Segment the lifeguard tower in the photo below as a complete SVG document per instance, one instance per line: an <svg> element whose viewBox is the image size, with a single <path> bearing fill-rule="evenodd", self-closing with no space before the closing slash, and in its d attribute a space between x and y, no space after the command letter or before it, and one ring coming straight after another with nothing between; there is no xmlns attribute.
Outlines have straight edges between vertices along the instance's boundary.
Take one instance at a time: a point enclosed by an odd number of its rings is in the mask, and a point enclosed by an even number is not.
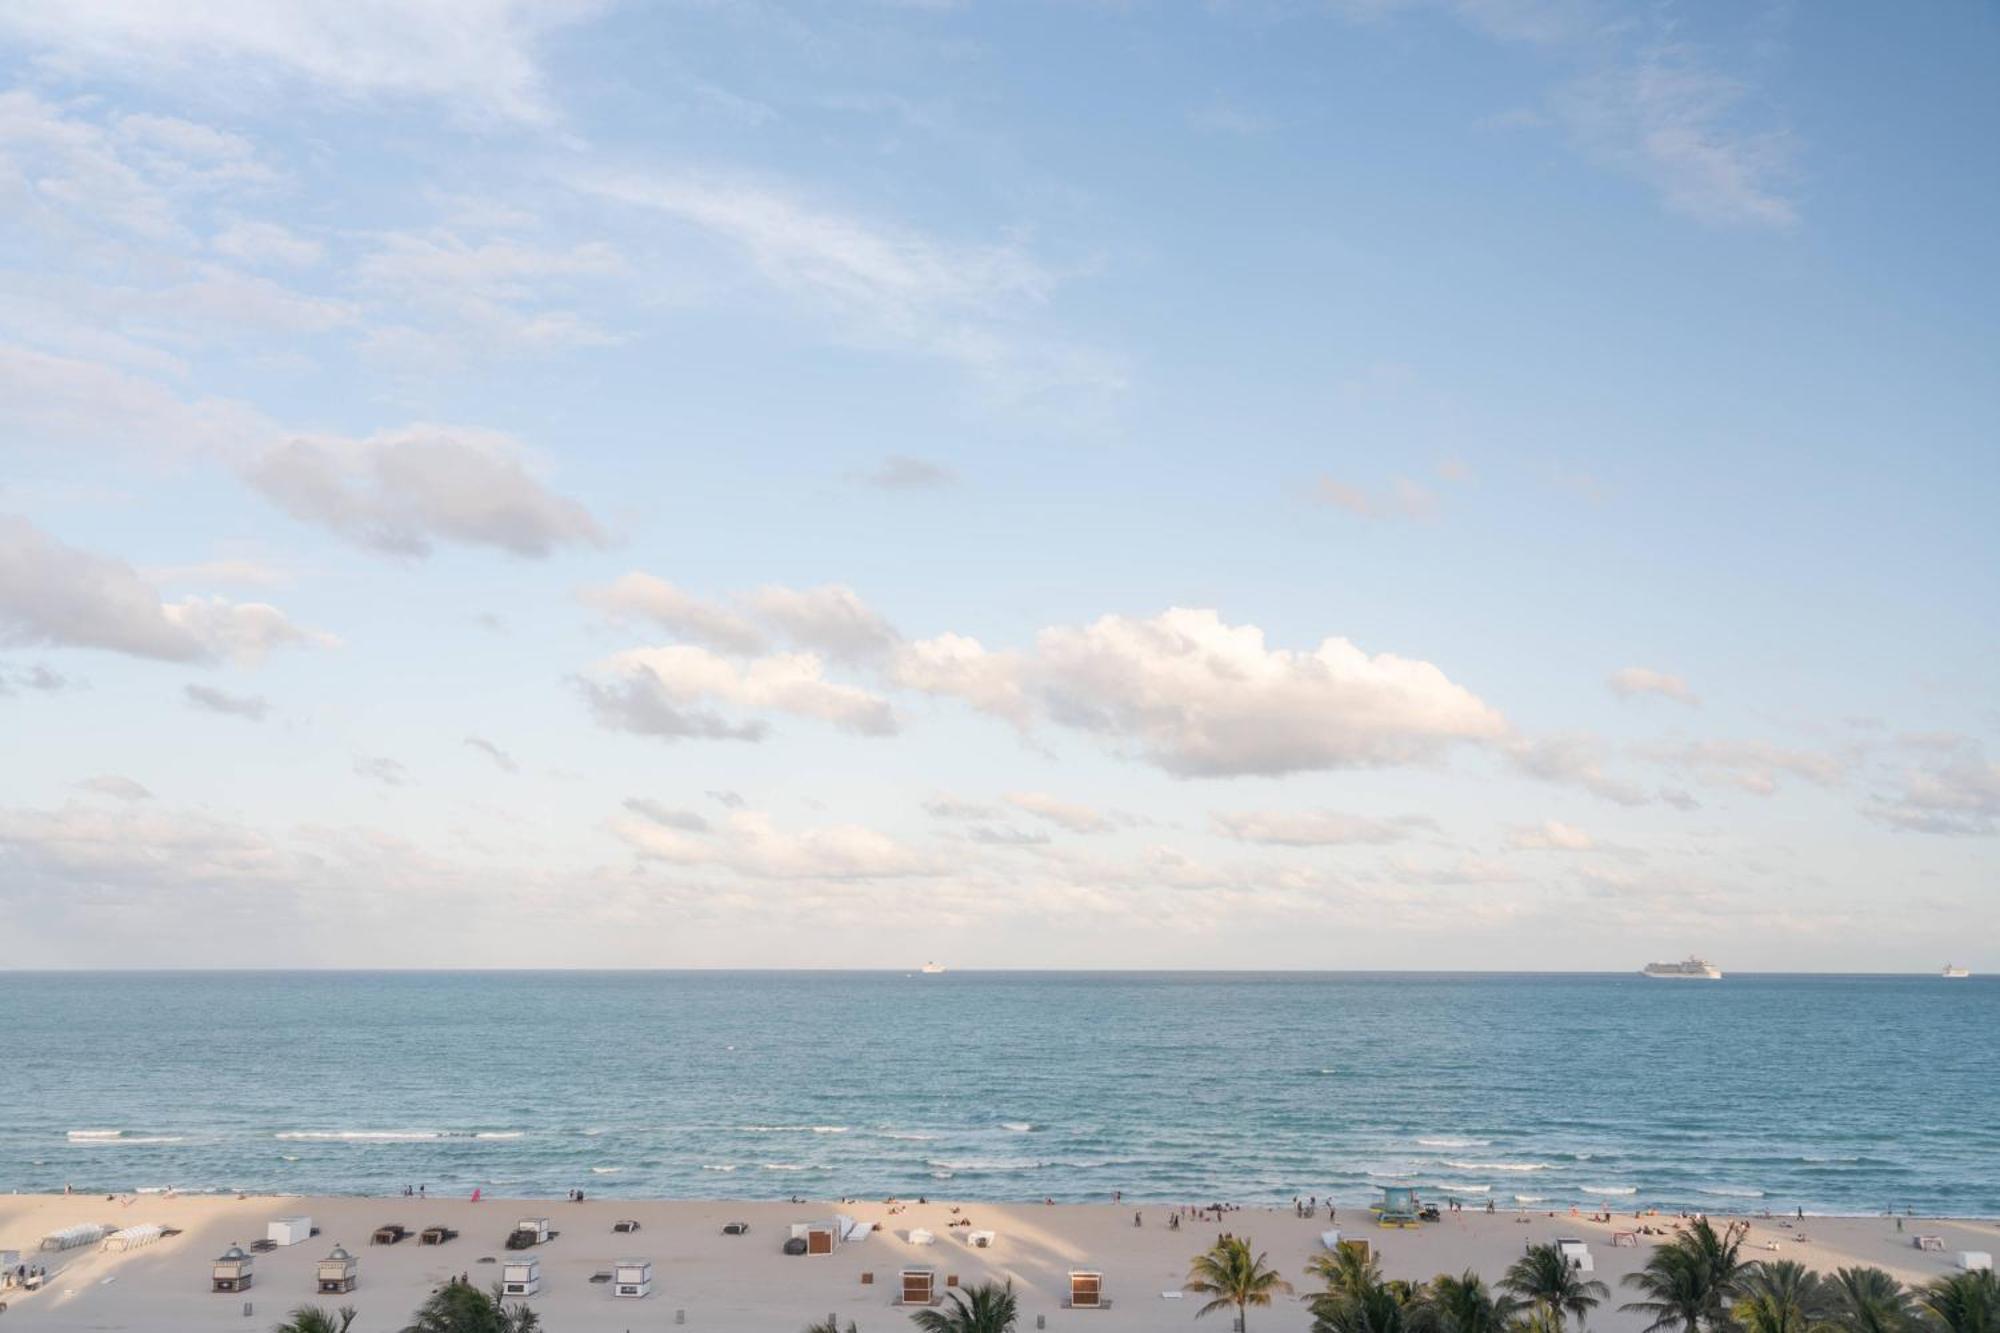
<svg viewBox="0 0 2000 1333"><path fill-rule="evenodd" d="M1408 1186L1383 1186L1382 1191L1383 1199L1374 1209L1379 1225L1384 1227L1415 1228L1419 1226L1421 1205L1415 1189Z"/></svg>

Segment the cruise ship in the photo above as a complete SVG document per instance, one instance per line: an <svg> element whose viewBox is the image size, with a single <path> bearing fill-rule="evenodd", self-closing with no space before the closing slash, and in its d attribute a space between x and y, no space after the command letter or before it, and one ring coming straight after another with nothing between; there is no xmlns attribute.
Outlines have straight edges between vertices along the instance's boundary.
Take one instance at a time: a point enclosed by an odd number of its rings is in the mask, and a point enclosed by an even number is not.
<svg viewBox="0 0 2000 1333"><path fill-rule="evenodd" d="M1648 964L1642 971L1644 976L1668 979L1722 979L1724 973L1706 960L1691 955L1683 961L1676 963L1656 962Z"/></svg>
<svg viewBox="0 0 2000 1333"><path fill-rule="evenodd" d="M1969 968L1948 963L1943 967L1942 975L1944 979L1966 979L1971 975Z"/></svg>
<svg viewBox="0 0 2000 1333"><path fill-rule="evenodd" d="M943 974L946 970L944 966L931 961L923 965L920 970L922 974L929 975Z"/></svg>

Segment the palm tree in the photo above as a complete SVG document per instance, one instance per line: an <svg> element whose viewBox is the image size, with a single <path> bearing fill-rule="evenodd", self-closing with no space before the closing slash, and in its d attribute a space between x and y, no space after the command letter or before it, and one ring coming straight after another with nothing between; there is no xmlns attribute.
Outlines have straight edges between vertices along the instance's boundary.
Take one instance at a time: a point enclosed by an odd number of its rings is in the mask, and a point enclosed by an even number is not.
<svg viewBox="0 0 2000 1333"><path fill-rule="evenodd" d="M2000 1333L2000 1285L1991 1269L1957 1273L1934 1280L1921 1294L1921 1304L1931 1317L1949 1333Z"/></svg>
<svg viewBox="0 0 2000 1333"><path fill-rule="evenodd" d="M464 1283L452 1282L439 1289L416 1311L412 1321L401 1333L537 1333L541 1326L538 1314L524 1303L509 1305L505 1302L503 1288L496 1283L490 1293Z"/></svg>
<svg viewBox="0 0 2000 1333"><path fill-rule="evenodd" d="M1383 1279L1380 1267L1367 1244L1357 1242L1337 1244L1333 1250L1314 1255L1307 1263L1307 1275L1322 1280L1325 1292L1331 1294L1354 1294L1382 1284Z"/></svg>
<svg viewBox="0 0 2000 1333"><path fill-rule="evenodd" d="M1519 1303L1512 1297L1504 1294L1496 1296L1476 1272L1468 1269L1460 1276L1440 1275L1433 1280L1423 1298L1432 1311L1441 1333L1503 1333L1519 1311Z"/></svg>
<svg viewBox="0 0 2000 1333"><path fill-rule="evenodd" d="M1901 1282L1882 1270L1871 1267L1841 1268L1829 1283L1833 1321L1847 1333L1906 1333L1912 1321L1912 1298Z"/></svg>
<svg viewBox="0 0 2000 1333"><path fill-rule="evenodd" d="M1578 1267L1554 1243L1530 1246L1525 1254L1508 1269L1500 1284L1507 1292L1542 1311L1557 1333L1561 1333L1566 1316L1574 1316L1580 1326L1586 1323L1589 1312L1608 1295L1608 1288L1601 1282L1584 1277Z"/></svg>
<svg viewBox="0 0 2000 1333"><path fill-rule="evenodd" d="M1833 1303L1822 1278L1795 1261L1781 1260L1754 1265L1745 1278L1732 1314L1746 1333L1815 1333L1825 1327Z"/></svg>
<svg viewBox="0 0 2000 1333"><path fill-rule="evenodd" d="M1427 1303L1403 1300L1407 1286L1379 1282L1353 1290L1324 1292L1311 1298L1310 1307L1314 1315L1310 1333L1432 1333L1439 1327L1435 1312Z"/></svg>
<svg viewBox="0 0 2000 1333"><path fill-rule="evenodd" d="M1247 1310L1250 1306L1269 1307L1274 1293L1290 1293L1293 1287L1267 1265L1263 1252L1253 1255L1246 1240L1227 1236L1209 1250L1192 1261L1184 1290L1212 1298L1197 1313L1197 1318L1234 1306L1238 1314L1238 1328L1247 1330Z"/></svg>
<svg viewBox="0 0 2000 1333"><path fill-rule="evenodd" d="M1677 1329L1685 1333L1699 1333L1705 1324L1714 1333L1725 1333L1730 1328L1729 1307L1740 1293L1751 1264L1741 1258L1742 1224L1734 1223L1718 1234L1706 1218L1698 1218L1689 1228L1655 1250L1640 1272L1626 1275L1624 1283L1640 1291L1646 1298L1620 1306L1622 1310L1652 1315L1646 1333Z"/></svg>
<svg viewBox="0 0 2000 1333"><path fill-rule="evenodd" d="M807 1326L803 1333L843 1333L836 1316L830 1315L824 1320L816 1322ZM850 1320L844 1333L858 1333L858 1327L854 1321Z"/></svg>
<svg viewBox="0 0 2000 1333"><path fill-rule="evenodd" d="M358 1314L353 1306L345 1306L334 1312L322 1307L308 1305L295 1308L288 1318L273 1329L273 1333L347 1333Z"/></svg>
<svg viewBox="0 0 2000 1333"><path fill-rule="evenodd" d="M912 1314L912 1320L923 1333L1012 1333L1018 1317L1018 1303L1010 1282L1004 1285L987 1282L962 1291L948 1291L945 1296L952 1306L948 1309L925 1309Z"/></svg>

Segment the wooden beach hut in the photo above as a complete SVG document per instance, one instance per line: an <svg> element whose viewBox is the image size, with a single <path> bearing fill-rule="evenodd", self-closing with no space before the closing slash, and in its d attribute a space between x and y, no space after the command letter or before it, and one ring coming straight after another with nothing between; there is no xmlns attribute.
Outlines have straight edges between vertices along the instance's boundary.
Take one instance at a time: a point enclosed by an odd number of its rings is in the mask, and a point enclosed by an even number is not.
<svg viewBox="0 0 2000 1333"><path fill-rule="evenodd" d="M236 1293L249 1290L253 1283L253 1258L238 1245L233 1245L213 1262L211 1273L213 1293Z"/></svg>
<svg viewBox="0 0 2000 1333"><path fill-rule="evenodd" d="M1068 1307L1075 1309L1094 1309L1105 1308L1109 1303L1103 1296L1103 1275L1099 1271L1073 1270L1069 1272L1069 1288Z"/></svg>
<svg viewBox="0 0 2000 1333"><path fill-rule="evenodd" d="M506 1296L532 1296L538 1294L541 1288L541 1277L538 1257L507 1260L502 1266L501 1280L502 1294Z"/></svg>
<svg viewBox="0 0 2000 1333"><path fill-rule="evenodd" d="M653 1282L652 1262L645 1259L628 1258L615 1261L613 1275L613 1296L623 1298L643 1299L651 1294Z"/></svg>
<svg viewBox="0 0 2000 1333"><path fill-rule="evenodd" d="M805 1242L803 1253L809 1255L831 1255L838 1242L839 1229L832 1223L807 1222L790 1224L790 1239Z"/></svg>
<svg viewBox="0 0 2000 1333"><path fill-rule="evenodd" d="M901 1271L899 1304L915 1306L931 1306L938 1302L936 1270L929 1268L906 1268Z"/></svg>
<svg viewBox="0 0 2000 1333"><path fill-rule="evenodd" d="M316 1271L317 1289L320 1294L341 1294L354 1291L358 1274L358 1260L337 1243L332 1251L318 1263Z"/></svg>

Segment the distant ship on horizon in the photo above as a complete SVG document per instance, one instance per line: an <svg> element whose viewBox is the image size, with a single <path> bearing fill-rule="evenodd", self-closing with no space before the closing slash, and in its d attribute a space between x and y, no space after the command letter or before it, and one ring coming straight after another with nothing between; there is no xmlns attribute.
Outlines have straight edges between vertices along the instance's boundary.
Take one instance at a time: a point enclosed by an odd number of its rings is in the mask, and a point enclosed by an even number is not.
<svg viewBox="0 0 2000 1333"><path fill-rule="evenodd" d="M946 968L942 965L938 964L933 961L925 963L920 970L922 974L929 975L934 975L946 973Z"/></svg>
<svg viewBox="0 0 2000 1333"><path fill-rule="evenodd" d="M1969 968L1963 966L1947 963L1942 970L1942 978L1947 979L1964 979L1969 978L1971 974Z"/></svg>
<svg viewBox="0 0 2000 1333"><path fill-rule="evenodd" d="M1721 980L1724 974L1712 964L1696 956L1690 955L1687 959L1677 963L1658 962L1650 963L1641 971L1644 976L1666 979L1700 979Z"/></svg>

